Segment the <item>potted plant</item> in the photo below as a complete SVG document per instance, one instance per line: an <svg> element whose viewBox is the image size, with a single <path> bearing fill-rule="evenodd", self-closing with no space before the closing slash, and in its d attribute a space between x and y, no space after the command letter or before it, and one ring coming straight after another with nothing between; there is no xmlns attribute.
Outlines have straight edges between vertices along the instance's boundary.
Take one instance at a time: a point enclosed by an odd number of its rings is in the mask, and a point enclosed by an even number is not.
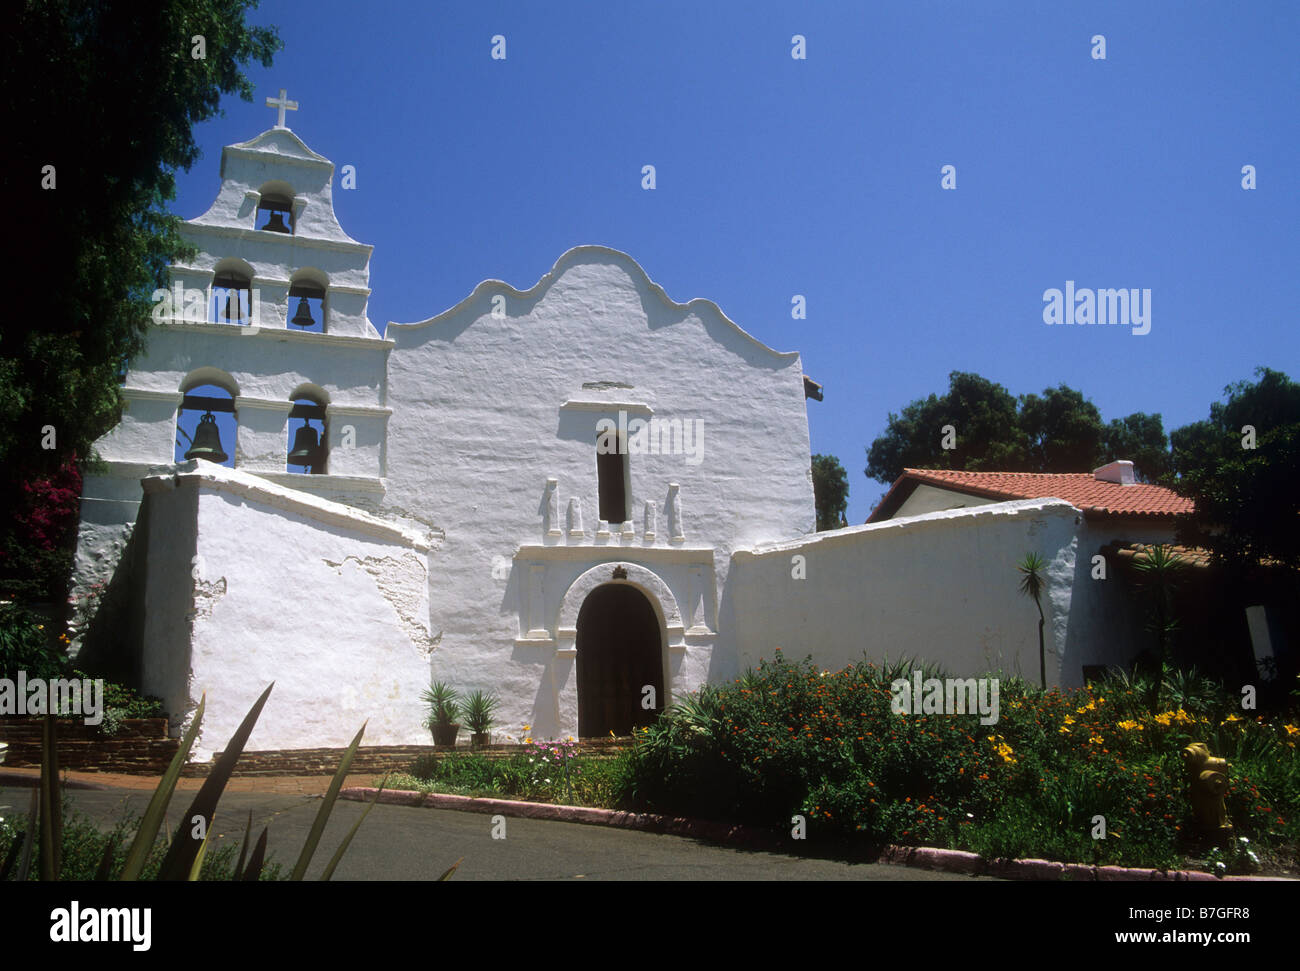
<svg viewBox="0 0 1300 971"><path fill-rule="evenodd" d="M471 744L475 746L488 745L490 737L489 732L494 723L494 717L500 703L496 696L476 689L466 697L462 711L471 732Z"/></svg>
<svg viewBox="0 0 1300 971"><path fill-rule="evenodd" d="M436 745L454 746L460 727L457 720L461 713L461 707L458 693L444 682L435 682L421 694L421 698L429 707L429 712L423 724L430 729Z"/></svg>

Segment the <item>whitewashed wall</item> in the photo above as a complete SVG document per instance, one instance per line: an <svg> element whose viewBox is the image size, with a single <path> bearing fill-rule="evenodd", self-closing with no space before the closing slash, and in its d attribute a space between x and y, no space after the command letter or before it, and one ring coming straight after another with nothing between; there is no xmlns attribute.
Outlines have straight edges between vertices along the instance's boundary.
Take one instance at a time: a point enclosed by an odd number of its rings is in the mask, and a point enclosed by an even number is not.
<svg viewBox="0 0 1300 971"><path fill-rule="evenodd" d="M872 659L912 657L940 664L955 676L1000 671L1038 680L1037 608L1018 589L1017 563L1030 551L1047 560L1047 583L1043 598L1048 683L1077 682L1079 674L1067 669L1070 619L1095 590L1075 583L1080 511L1060 500L1027 500L945 511L822 533L811 539L737 552L732 572L728 615L734 617L741 666L756 666L760 658L772 658L778 646L789 660L811 654L819 665L830 670L860 660L864 652ZM796 557L802 557L807 579L795 579Z"/></svg>
<svg viewBox="0 0 1300 971"><path fill-rule="evenodd" d="M388 366L389 458L385 511L422 527L437 525L446 535L430 585L431 628L443 636L433 664L434 675L464 688L497 689L504 701L500 724L509 732L529 723L540 737L576 733L571 629L560 613L574 581L600 563L636 563L654 576L642 589L670 589L683 615L664 643L669 689L679 693L736 664L718 633L717 605L733 548L813 532L815 521L803 376L798 354L774 352L742 331L707 299L676 304L624 253L588 245L567 252L538 284L525 292L492 280L441 316L415 324L390 324L386 333L395 343ZM611 525L608 536L598 536L597 421L638 416L703 423L702 461L695 465L682 455L630 455L630 531ZM679 488L681 539L674 539L668 507L674 482ZM581 507L581 532L567 518L571 497ZM644 513L647 500L656 504L652 539ZM654 605L662 617L673 609L656 595Z"/></svg>
<svg viewBox="0 0 1300 971"><path fill-rule="evenodd" d="M387 524L354 509L279 487L257 478L202 461L179 465L177 473L145 479L149 549L144 646L144 691L162 697L172 715L188 714L206 691L207 707L196 758L202 760L223 747L259 694L274 680L276 686L247 746L248 750L345 746L362 723L368 721L365 745L428 743L418 694L426 685L433 644L427 629L428 545L422 537Z"/></svg>

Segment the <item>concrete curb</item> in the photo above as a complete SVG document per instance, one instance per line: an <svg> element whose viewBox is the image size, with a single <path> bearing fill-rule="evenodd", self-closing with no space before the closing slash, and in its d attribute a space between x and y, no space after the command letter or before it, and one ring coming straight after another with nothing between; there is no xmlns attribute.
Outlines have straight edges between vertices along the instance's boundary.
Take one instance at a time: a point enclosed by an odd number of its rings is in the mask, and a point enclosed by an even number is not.
<svg viewBox="0 0 1300 971"><path fill-rule="evenodd" d="M686 818L584 807L385 789L379 796L379 803L492 814L543 820L602 825L699 838L732 845L775 848L781 843L768 831L744 825L710 822ZM1036 859L986 861L976 853L938 848L889 845L876 862L1016 880L1039 880L1085 882L1200 882L1219 883L1229 881L1295 882L1288 877L1231 876L1220 878L1208 873L1072 864ZM379 790L371 787L353 787L340 790L340 798L370 802Z"/></svg>

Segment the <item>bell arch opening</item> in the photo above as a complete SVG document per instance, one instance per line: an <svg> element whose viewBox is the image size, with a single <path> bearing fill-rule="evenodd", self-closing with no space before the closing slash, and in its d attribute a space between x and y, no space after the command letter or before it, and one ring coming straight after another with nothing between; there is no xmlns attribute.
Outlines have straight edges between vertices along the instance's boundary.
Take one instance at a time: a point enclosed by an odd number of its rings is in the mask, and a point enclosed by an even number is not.
<svg viewBox="0 0 1300 971"><path fill-rule="evenodd" d="M177 410L174 461L178 463L192 459L200 458L233 468L237 426L234 384L228 377L214 369L198 369L182 384L183 396Z"/></svg>

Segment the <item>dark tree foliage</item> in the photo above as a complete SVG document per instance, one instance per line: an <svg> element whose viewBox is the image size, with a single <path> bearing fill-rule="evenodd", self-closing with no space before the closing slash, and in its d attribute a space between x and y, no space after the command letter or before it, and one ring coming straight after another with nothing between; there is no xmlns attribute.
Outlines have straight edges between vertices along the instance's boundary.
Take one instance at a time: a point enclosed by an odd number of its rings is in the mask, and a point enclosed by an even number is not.
<svg viewBox="0 0 1300 971"><path fill-rule="evenodd" d="M1078 391L1063 386L1045 389L1042 395L1029 394L1021 396L1018 425L1026 441L1031 471L1049 473L1066 473L1090 471L1098 466L1102 451L1103 427L1098 409Z"/></svg>
<svg viewBox="0 0 1300 971"><path fill-rule="evenodd" d="M891 483L907 468L940 468L973 470L1028 471L1029 458L1025 441L1018 428L1016 400L1005 388L974 374L952 371L948 393L941 397L934 395L908 404L900 414L889 413L886 435L876 438L868 451L867 476ZM948 450L943 447L946 426L953 427L957 447Z"/></svg>
<svg viewBox="0 0 1300 971"><path fill-rule="evenodd" d="M166 265L190 254L164 205L174 197L176 168L189 168L199 156L191 126L218 113L221 95L235 93L250 101L254 90L240 67L253 59L268 67L281 42L273 29L246 26L247 0L162 0L145 4L84 0L20 0L11 7L0 74L7 140L1 186L13 229L21 233L23 245L9 253L10 303L0 321L0 482L1 531L17 529L7 513L21 504L24 484L56 474L74 457L93 457L92 443L116 424L122 411L118 383L123 364L142 349L155 289L166 286ZM204 38L204 58L195 58L196 35Z"/></svg>
<svg viewBox="0 0 1300 971"><path fill-rule="evenodd" d="M1168 437L1164 431L1160 414L1147 414L1138 412L1121 419L1114 419L1105 427L1103 435L1103 462L1109 462L1118 459L1128 459L1134 462L1136 475L1139 481L1150 483L1164 482L1170 474L1171 462Z"/></svg>
<svg viewBox="0 0 1300 971"><path fill-rule="evenodd" d="M1179 532L1180 541L1208 548L1222 559L1247 568L1267 559L1300 567L1300 448L1300 386L1283 373L1262 367L1256 370L1257 382L1241 381L1225 388L1225 400L1211 405L1209 418L1172 431L1172 460L1176 491L1196 502L1196 514Z"/></svg>
<svg viewBox="0 0 1300 971"><path fill-rule="evenodd" d="M811 462L817 519L817 530L821 531L839 528L844 525L849 492L849 485L846 472L836 457L818 454L813 456Z"/></svg>
<svg viewBox="0 0 1300 971"><path fill-rule="evenodd" d="M1143 481L1154 481L1168 472L1167 445L1160 416L1137 413L1104 425L1096 406L1080 392L1064 385L1016 398L1003 387L974 374L952 372L948 393L911 402L900 414L890 413L886 433L874 441L868 451L867 476L890 484L907 468L1046 473L1085 473L1115 459L1132 459ZM952 425L956 448L943 449L944 426Z"/></svg>

